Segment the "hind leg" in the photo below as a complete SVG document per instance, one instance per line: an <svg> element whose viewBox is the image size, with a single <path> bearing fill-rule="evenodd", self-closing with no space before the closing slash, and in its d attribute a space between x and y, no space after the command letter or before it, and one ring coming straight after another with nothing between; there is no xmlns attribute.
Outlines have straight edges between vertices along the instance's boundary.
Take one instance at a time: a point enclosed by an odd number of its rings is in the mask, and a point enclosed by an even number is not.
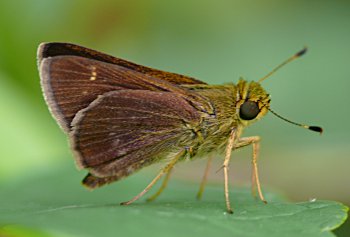
<svg viewBox="0 0 350 237"><path fill-rule="evenodd" d="M151 197L147 198L147 201L150 202L155 200L164 190L167 186L168 182L170 178L173 167L171 167L167 172L165 177L163 181L161 186L156 193L154 193Z"/></svg>
<svg viewBox="0 0 350 237"><path fill-rule="evenodd" d="M182 150L171 159L170 161L160 172L146 187L145 189L133 198L130 200L125 202L119 203L122 205L128 205L134 202L140 198L149 191L152 187L163 175L168 173L179 160L186 154L186 150Z"/></svg>

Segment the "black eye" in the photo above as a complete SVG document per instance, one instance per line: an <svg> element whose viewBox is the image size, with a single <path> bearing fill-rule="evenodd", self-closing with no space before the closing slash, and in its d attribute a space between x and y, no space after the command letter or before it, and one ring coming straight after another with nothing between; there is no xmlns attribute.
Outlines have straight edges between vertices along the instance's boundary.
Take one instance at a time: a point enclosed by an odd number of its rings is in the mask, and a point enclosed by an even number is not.
<svg viewBox="0 0 350 237"><path fill-rule="evenodd" d="M247 101L243 103L243 104L240 108L240 118L242 118L244 120L251 120L255 118L259 113L260 111L257 103L252 101Z"/></svg>

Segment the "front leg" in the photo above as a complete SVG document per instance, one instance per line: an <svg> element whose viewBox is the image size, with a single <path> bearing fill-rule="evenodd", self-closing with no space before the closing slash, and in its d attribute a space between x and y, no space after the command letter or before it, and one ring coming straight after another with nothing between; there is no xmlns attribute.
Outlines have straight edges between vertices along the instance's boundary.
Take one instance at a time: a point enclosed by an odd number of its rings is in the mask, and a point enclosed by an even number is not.
<svg viewBox="0 0 350 237"><path fill-rule="evenodd" d="M236 130L232 130L226 146L225 154L225 158L223 166L224 172L224 192L225 196L226 208L228 213L232 215L233 211L231 208L229 197L229 193L228 176L229 163L230 161L232 149L234 148L235 141L237 133Z"/></svg>
<svg viewBox="0 0 350 237"><path fill-rule="evenodd" d="M251 137L247 137L241 138L234 144L233 149L237 149L242 147L247 146L252 144L253 148L252 170L252 193L254 197L255 195L256 191L256 187L259 195L259 198L265 203L267 203L263 195L259 179L257 163L258 156L260 145L260 137L258 136L253 136Z"/></svg>

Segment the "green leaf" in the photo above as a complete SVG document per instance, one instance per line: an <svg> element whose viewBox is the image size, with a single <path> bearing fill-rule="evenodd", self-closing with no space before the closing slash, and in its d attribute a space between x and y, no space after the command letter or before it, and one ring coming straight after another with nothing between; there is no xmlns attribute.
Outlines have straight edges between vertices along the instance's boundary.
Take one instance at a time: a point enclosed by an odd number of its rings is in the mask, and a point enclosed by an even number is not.
<svg viewBox="0 0 350 237"><path fill-rule="evenodd" d="M127 200L140 191L152 177L146 177L145 173L138 174L112 185L90 192L85 189L78 183L83 175L72 168L68 168L59 172L39 173L30 177L4 183L0 188L0 222L5 228L0 232L0 236L29 236L33 235L15 235L13 229L19 228L23 232L26 228L39 230L42 236L149 236L192 236L226 236L253 237L258 236L281 237L295 236L320 237L335 236L331 231L345 221L347 214L347 207L339 203L331 201L309 201L297 203L292 203L285 200L279 195L270 192L266 192L267 205L251 197L249 188L232 187L231 200L235 213L232 215L225 213L225 209L222 186L209 185L206 190L202 201L195 201L195 195L198 188L198 184L175 181L170 182L168 189L155 202L147 203L143 199L129 206L119 206L119 202Z"/></svg>

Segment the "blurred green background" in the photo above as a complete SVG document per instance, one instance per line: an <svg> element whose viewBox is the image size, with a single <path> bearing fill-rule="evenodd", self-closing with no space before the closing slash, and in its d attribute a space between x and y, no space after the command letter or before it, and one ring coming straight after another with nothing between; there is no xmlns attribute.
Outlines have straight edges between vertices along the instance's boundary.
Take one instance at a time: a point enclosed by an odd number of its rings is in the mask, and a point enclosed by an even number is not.
<svg viewBox="0 0 350 237"><path fill-rule="evenodd" d="M189 75L212 84L238 81L240 75L249 80L256 80L263 76L279 63L306 45L310 48L308 54L284 68L262 84L272 96L272 109L291 120L313 125L322 125L324 133L319 135L286 123L270 114L246 130L246 135L258 135L262 137L260 164L262 186L280 190L293 200L307 200L311 198L335 200L350 204L349 172L350 162L349 114L350 86L350 1L329 1L226 0L214 1L187 0L167 1L157 0L119 1L58 0L54 1L38 0L29 1L3 0L0 5L0 182L5 183L42 172L75 166L65 137L49 113L42 96L36 62L36 50L39 43L55 41L75 43L141 64L168 71ZM249 184L251 150L246 148L233 154L231 173L235 185ZM201 160L179 164L174 173L174 179L189 180L199 183L205 163ZM221 184L222 175L215 172L223 161L218 157L210 175L210 183ZM156 171L152 167L141 172L150 180ZM81 180L71 180L77 183Z"/></svg>

